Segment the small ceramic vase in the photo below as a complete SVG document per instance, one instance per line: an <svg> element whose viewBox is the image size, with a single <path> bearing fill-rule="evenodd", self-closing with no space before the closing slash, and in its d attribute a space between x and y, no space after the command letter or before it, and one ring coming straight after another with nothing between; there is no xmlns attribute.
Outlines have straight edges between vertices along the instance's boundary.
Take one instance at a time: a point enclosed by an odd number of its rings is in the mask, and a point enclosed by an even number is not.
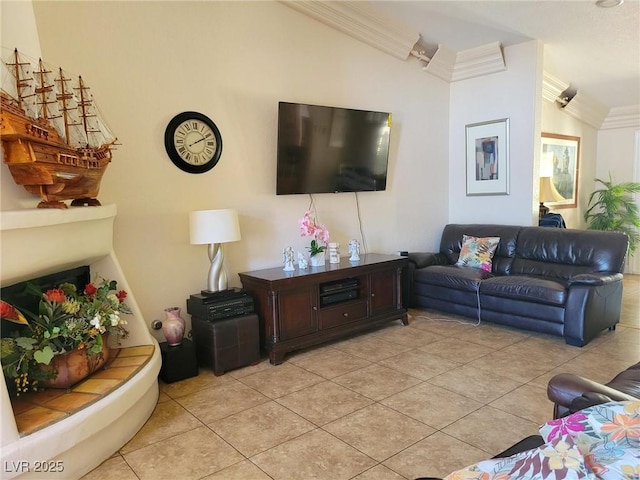
<svg viewBox="0 0 640 480"><path fill-rule="evenodd" d="M181 310L179 307L169 307L164 310L166 313L166 317L162 324L162 330L169 346L176 346L181 345L185 329L185 320L180 316Z"/></svg>
<svg viewBox="0 0 640 480"><path fill-rule="evenodd" d="M323 251L318 253L317 253L309 258L309 262L310 266L315 267L324 266L325 264L325 252Z"/></svg>

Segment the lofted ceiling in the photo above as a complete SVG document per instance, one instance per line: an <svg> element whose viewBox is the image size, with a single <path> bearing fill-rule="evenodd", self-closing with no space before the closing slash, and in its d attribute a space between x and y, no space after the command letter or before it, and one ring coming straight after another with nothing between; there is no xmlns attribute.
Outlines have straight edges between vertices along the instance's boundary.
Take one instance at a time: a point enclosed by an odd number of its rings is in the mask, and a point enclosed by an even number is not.
<svg viewBox="0 0 640 480"><path fill-rule="evenodd" d="M369 2L372 7L400 21L420 32L421 42L428 54L433 54L440 44L457 51L465 50L498 41L505 47L536 39L544 44L545 70L608 108L640 105L640 0L625 0L623 4L614 8L598 8L593 0L555 0L465 1L394 0Z"/></svg>

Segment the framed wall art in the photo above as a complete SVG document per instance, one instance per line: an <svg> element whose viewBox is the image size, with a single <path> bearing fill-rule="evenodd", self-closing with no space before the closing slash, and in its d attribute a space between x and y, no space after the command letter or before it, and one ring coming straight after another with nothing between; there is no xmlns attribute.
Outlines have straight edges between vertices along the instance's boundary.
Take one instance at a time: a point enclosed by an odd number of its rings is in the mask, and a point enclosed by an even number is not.
<svg viewBox="0 0 640 480"><path fill-rule="evenodd" d="M559 208L575 208L577 204L580 145L580 138L578 137L548 133L541 133L541 155L542 163L540 167L541 175L545 175L543 171L550 175L552 184L562 199L555 201L545 201L545 206Z"/></svg>
<svg viewBox="0 0 640 480"><path fill-rule="evenodd" d="M466 196L481 195L509 195L509 118L497 120L467 125L466 130Z"/></svg>

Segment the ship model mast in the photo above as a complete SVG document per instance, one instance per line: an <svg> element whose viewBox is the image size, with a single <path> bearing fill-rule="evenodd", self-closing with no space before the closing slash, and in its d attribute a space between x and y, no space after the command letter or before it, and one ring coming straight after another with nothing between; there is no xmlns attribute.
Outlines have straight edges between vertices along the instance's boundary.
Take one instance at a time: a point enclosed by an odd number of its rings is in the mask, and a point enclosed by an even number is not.
<svg viewBox="0 0 640 480"><path fill-rule="evenodd" d="M3 84L1 95L2 103L0 133L4 155L3 161L8 167L16 183L23 186L27 191L41 197L40 208L66 208L65 200L72 200L71 205L100 205L97 196L101 179L112 156L111 152L117 141L97 112L96 106L88 87L79 75L76 85L71 85L73 80L60 68L55 78L41 59L35 64L22 61L16 48L10 61L4 62L4 66L13 76L12 92L5 89Z"/></svg>

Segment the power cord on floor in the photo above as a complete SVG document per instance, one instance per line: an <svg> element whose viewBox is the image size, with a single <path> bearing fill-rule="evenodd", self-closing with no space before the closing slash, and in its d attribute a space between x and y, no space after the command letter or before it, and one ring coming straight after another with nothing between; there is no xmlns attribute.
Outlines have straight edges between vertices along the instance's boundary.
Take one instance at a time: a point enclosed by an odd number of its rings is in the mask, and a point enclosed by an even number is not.
<svg viewBox="0 0 640 480"><path fill-rule="evenodd" d="M480 291L480 281L476 287L477 309L477 322L472 324L465 321L447 318L433 318L428 316L420 315L414 316L409 313L408 316L412 318L425 319L434 321L438 321L458 323L464 325L469 325L475 327L479 326L481 323L481 311L479 289Z"/></svg>

